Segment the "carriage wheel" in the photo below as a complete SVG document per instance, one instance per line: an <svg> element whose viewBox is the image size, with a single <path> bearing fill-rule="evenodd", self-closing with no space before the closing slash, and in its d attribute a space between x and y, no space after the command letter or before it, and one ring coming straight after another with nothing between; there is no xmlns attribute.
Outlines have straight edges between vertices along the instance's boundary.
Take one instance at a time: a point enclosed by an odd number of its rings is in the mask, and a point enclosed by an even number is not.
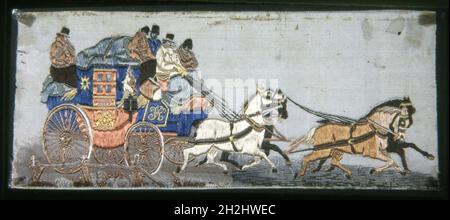
<svg viewBox="0 0 450 220"><path fill-rule="evenodd" d="M108 148L94 147L93 150L94 157L98 163L103 164L121 164L124 159L124 148L120 147L111 148L111 149Z"/></svg>
<svg viewBox="0 0 450 220"><path fill-rule="evenodd" d="M45 157L50 164L55 165L55 171L62 173L73 173L78 172L81 168L81 162L89 158L92 147L93 140L92 131L87 117L81 109L71 104L62 104L51 111L48 115L43 128L43 149Z"/></svg>
<svg viewBox="0 0 450 220"><path fill-rule="evenodd" d="M159 129L154 125L147 122L139 122L131 127L127 132L124 146L126 163L130 166L138 166L148 173L147 174L151 175L157 172L162 164L164 151L164 146L163 137Z"/></svg>
<svg viewBox="0 0 450 220"><path fill-rule="evenodd" d="M164 154L165 158L169 160L172 163L178 165L182 165L184 161L183 150L189 146L187 145L191 145L181 138L175 138L168 138L164 145ZM195 157L191 155L188 161L190 162L194 160L196 158Z"/></svg>

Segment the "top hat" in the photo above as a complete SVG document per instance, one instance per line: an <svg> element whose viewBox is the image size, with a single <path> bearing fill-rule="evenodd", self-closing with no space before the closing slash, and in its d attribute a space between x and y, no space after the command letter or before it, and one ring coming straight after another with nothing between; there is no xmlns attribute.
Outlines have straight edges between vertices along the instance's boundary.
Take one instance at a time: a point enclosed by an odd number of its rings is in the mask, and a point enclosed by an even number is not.
<svg viewBox="0 0 450 220"><path fill-rule="evenodd" d="M161 34L160 33L160 29L158 25L153 25L151 29L151 33Z"/></svg>
<svg viewBox="0 0 450 220"><path fill-rule="evenodd" d="M148 26L143 26L145 27L142 27L140 31L145 33L148 34L150 30Z"/></svg>
<svg viewBox="0 0 450 220"><path fill-rule="evenodd" d="M193 44L192 39L186 39L182 44L181 46L183 47L187 47L188 49L192 50L193 46Z"/></svg>
<svg viewBox="0 0 450 220"><path fill-rule="evenodd" d="M61 35L63 35L68 36L70 32L70 29L69 29L65 27L63 27L59 33L56 34Z"/></svg>
<svg viewBox="0 0 450 220"><path fill-rule="evenodd" d="M165 39L166 40L168 40L173 41L174 37L174 34L170 33L167 33Z"/></svg>

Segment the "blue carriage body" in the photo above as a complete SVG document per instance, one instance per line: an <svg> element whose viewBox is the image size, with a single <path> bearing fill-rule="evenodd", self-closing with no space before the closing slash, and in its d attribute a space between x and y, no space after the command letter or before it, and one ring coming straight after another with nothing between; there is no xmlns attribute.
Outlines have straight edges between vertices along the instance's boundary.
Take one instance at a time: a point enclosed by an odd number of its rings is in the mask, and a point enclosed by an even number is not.
<svg viewBox="0 0 450 220"><path fill-rule="evenodd" d="M124 97L124 86L123 82L126 77L129 67L137 82L140 80L140 70L138 62L130 58L126 49L131 37L116 37L114 38L104 38L96 45L80 52L77 56L77 66L76 70L77 84L77 94L71 101L63 101L61 96L49 96L46 103L49 110L63 103L69 103L87 106L93 106L94 77L94 71L99 70L108 70L115 71L115 101L118 102ZM147 105L138 109L137 122L144 121L154 124L159 127L162 132L175 132L180 136L186 136L190 134L192 124L196 121L207 118L207 113L203 111L172 113L169 107L160 101L149 101ZM139 83L135 83L137 95L139 95Z"/></svg>

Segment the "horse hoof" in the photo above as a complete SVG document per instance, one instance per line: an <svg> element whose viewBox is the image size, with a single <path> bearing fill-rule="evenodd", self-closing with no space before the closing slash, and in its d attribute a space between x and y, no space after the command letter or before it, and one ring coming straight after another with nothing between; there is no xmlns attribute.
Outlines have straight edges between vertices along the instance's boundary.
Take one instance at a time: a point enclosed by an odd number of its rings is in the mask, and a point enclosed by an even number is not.
<svg viewBox="0 0 450 220"><path fill-rule="evenodd" d="M435 159L434 155L430 154L426 156L428 158L426 159L433 160Z"/></svg>
<svg viewBox="0 0 450 220"><path fill-rule="evenodd" d="M288 167L292 166L293 163L290 161L286 161L285 165L286 163L286 166L290 166Z"/></svg>
<svg viewBox="0 0 450 220"><path fill-rule="evenodd" d="M223 174L228 175L229 171L223 171Z"/></svg>
<svg viewBox="0 0 450 220"><path fill-rule="evenodd" d="M176 171L176 173L180 173L181 171L181 170L180 166L177 166Z"/></svg>
<svg viewBox="0 0 450 220"><path fill-rule="evenodd" d="M273 173L277 173L277 168L273 168L272 171Z"/></svg>
<svg viewBox="0 0 450 220"><path fill-rule="evenodd" d="M372 169L368 172L373 175L376 171L375 169Z"/></svg>
<svg viewBox="0 0 450 220"><path fill-rule="evenodd" d="M294 176L293 180L296 180L298 176L298 173L295 173Z"/></svg>
<svg viewBox="0 0 450 220"><path fill-rule="evenodd" d="M345 176L349 181L351 179L351 175L349 174L345 174Z"/></svg>

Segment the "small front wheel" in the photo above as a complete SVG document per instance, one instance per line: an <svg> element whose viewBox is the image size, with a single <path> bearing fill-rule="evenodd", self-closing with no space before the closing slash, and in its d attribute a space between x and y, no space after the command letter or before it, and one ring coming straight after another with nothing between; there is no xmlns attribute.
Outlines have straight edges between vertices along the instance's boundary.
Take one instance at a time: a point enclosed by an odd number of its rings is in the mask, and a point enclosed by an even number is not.
<svg viewBox="0 0 450 220"><path fill-rule="evenodd" d="M163 136L158 127L150 123L146 122L139 122L128 129L125 139L124 152L125 150L125 160L128 166L136 166L142 169L149 175L155 174L160 169L163 159L164 151L164 147Z"/></svg>
<svg viewBox="0 0 450 220"><path fill-rule="evenodd" d="M183 153L184 149L189 147L193 144L189 144L184 138L174 137L166 140L164 146L164 154L165 158L169 160L172 163L178 165L182 165L184 161L184 157ZM194 156L190 156L189 160L187 161L192 162L195 158Z"/></svg>

